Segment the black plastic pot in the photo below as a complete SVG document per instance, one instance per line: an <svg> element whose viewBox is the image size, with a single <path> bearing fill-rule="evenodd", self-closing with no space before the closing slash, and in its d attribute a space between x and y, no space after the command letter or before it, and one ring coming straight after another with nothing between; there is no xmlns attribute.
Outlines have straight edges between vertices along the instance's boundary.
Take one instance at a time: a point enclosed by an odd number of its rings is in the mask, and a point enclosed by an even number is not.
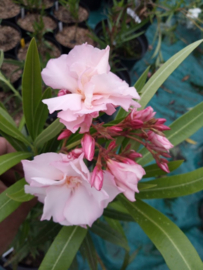
<svg viewBox="0 0 203 270"><path fill-rule="evenodd" d="M101 4L102 1L100 0L82 0L82 4L83 3L88 7L90 11L92 11L96 10L100 8Z"/></svg>
<svg viewBox="0 0 203 270"><path fill-rule="evenodd" d="M16 23L15 22L16 17L20 14L20 10L19 13L18 12L15 16L2 19L2 21L6 21L4 20L9 21L12 23ZM19 6L19 8L20 8L20 7Z"/></svg>
<svg viewBox="0 0 203 270"><path fill-rule="evenodd" d="M31 36L28 34L32 34L34 32L31 32L23 28L18 24L18 20L21 18L21 14L20 13L17 17L16 15L15 21L18 26L21 30L23 38L24 37L25 38ZM49 32L45 34L47 35L52 36L58 32L58 22L55 18L55 17L47 13L45 13L44 16L49 17L56 23L56 27L51 31L53 32ZM29 14L31 13L27 10L25 10L25 17L28 13Z"/></svg>
<svg viewBox="0 0 203 270"><path fill-rule="evenodd" d="M79 22L78 25L82 27L85 26L86 26L89 16L90 12L89 7L88 9L87 5L84 4L83 1L79 3L79 6L84 7L82 8L86 9L87 13L88 13L88 17L83 21ZM65 25L72 26L70 25L75 25L75 22L70 22L68 23L58 19L55 15L54 12L56 8L55 4L52 8L51 14L52 12L53 16L57 22L62 22L65 27ZM58 7L61 7L61 4L58 4Z"/></svg>
<svg viewBox="0 0 203 270"><path fill-rule="evenodd" d="M21 37L22 37L22 34L20 28L15 24L9 21L5 20L3 21L2 21L1 25L4 26L9 26L13 28L19 33L20 37L19 42L13 46L14 47L3 52L6 53L10 54L14 56L15 56L15 48L19 45Z"/></svg>
<svg viewBox="0 0 203 270"><path fill-rule="evenodd" d="M60 44L56 41L54 37L46 36L45 35L45 40L46 40L52 43L59 49L60 53L62 53L62 49ZM16 51L15 51L17 59L19 60L18 57L18 52L21 46L19 43L17 47L16 46ZM31 37L26 37L25 40L25 44L28 43L31 39Z"/></svg>

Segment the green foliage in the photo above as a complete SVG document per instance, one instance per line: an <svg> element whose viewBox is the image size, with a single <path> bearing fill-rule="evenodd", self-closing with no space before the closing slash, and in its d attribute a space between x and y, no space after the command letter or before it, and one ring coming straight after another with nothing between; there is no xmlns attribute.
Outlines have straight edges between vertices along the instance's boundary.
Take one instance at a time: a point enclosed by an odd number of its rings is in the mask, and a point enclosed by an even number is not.
<svg viewBox="0 0 203 270"><path fill-rule="evenodd" d="M41 265L40 266L39 270L43 270L47 269L54 270L67 270L71 264L79 248L87 233L87 230L81 227L77 226L67 226L69 227L64 226L56 237L54 241L48 251Z"/></svg>
<svg viewBox="0 0 203 270"><path fill-rule="evenodd" d="M188 239L182 231L169 219L164 215L147 204L143 202L138 199L134 203L129 201L123 196L119 196L122 203L134 219L140 226L147 235L152 241L160 252L164 258L169 268L175 270L186 269L190 270L195 269L202 269L202 262L198 254Z"/></svg>

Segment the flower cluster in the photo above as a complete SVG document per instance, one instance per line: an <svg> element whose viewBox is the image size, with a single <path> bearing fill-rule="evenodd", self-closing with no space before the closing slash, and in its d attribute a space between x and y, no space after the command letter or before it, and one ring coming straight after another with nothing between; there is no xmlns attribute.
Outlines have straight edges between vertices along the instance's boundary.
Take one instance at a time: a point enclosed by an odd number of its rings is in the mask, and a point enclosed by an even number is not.
<svg viewBox="0 0 203 270"><path fill-rule="evenodd" d="M124 147L116 144L117 137L125 137L138 143L148 149L155 159L157 163L164 171L169 172L166 158L170 157L169 150L173 145L165 138L163 131L170 129L164 125L166 119L155 119L155 113L150 106L143 110L137 110L141 106L135 100L140 98L134 87L131 87L111 72L108 62L109 52L109 46L104 50L100 50L87 44L83 44L74 48L68 55L63 55L56 59L50 60L42 73L42 78L46 84L54 89L59 89L58 96L43 101L48 107L50 113L57 111L60 122L64 124L65 128L57 138L64 141L59 153L47 153L36 156L32 161L26 160L22 161L25 174L25 178L29 185L25 185L25 191L38 197L38 200L44 204L42 219L50 219L63 225L70 225L91 226L94 221L102 215L104 209L119 193L123 193L130 201L135 201L135 193L139 192L138 183L146 172L136 161L141 158L141 154L132 149L130 143ZM106 125L93 120L102 112L112 115L119 106L130 113L116 125ZM82 138L70 152L67 146L69 137L74 135L78 130Z"/></svg>

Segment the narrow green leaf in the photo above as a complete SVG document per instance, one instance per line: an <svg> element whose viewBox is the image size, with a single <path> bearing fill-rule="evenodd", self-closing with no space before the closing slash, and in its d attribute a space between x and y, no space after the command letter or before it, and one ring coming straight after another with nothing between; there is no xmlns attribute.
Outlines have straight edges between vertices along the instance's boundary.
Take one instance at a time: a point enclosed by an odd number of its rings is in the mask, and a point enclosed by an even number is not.
<svg viewBox="0 0 203 270"><path fill-rule="evenodd" d="M150 189L156 186L156 184L152 184L149 182L146 183L146 182L142 183L138 183L138 189L139 191L143 190Z"/></svg>
<svg viewBox="0 0 203 270"><path fill-rule="evenodd" d="M57 119L50 125L38 135L35 141L35 146L38 147L42 146L44 144L48 141L50 140L59 134L64 127L64 125L58 121L60 120L58 119Z"/></svg>
<svg viewBox="0 0 203 270"><path fill-rule="evenodd" d="M122 235L123 235L123 236L127 241L126 236L122 227L119 221L111 218L109 217L105 217L105 219L112 229L113 229Z"/></svg>
<svg viewBox="0 0 203 270"><path fill-rule="evenodd" d="M13 146L16 151L20 151L24 152L28 150L25 144L9 135L5 133L0 130L0 132L1 136L2 136Z"/></svg>
<svg viewBox="0 0 203 270"><path fill-rule="evenodd" d="M81 227L77 226L67 226L62 228L57 236L46 254L44 259L41 264L39 268L39 270L67 270L70 266L77 252L87 233L87 230Z"/></svg>
<svg viewBox="0 0 203 270"><path fill-rule="evenodd" d="M0 195L0 222L1 222L15 210L22 204L19 202L17 202L8 197L7 193L8 194L12 193L11 194L20 190L24 187L25 181L24 179L21 179L14 184L8 188L3 192Z"/></svg>
<svg viewBox="0 0 203 270"><path fill-rule="evenodd" d="M1 107L0 110L0 131L2 131L12 137L13 137L18 140L26 144L26 145L30 145L30 143L27 139L27 138L23 136L23 135L14 124L13 121L6 111L4 111Z"/></svg>
<svg viewBox="0 0 203 270"><path fill-rule="evenodd" d="M166 137L168 138L171 143L175 146L183 141L188 138L203 126L203 120L202 122L203 114L203 102L201 102L201 103L197 105L192 109L183 115L175 121L170 125L171 130L165 132ZM136 161L142 166L152 161L153 159L152 155L144 148L139 152L144 156Z"/></svg>
<svg viewBox="0 0 203 270"><path fill-rule="evenodd" d="M132 217L128 214L109 208L105 208L107 209L104 209L104 211L103 215L106 217L108 217L116 220L129 221L133 221Z"/></svg>
<svg viewBox="0 0 203 270"><path fill-rule="evenodd" d="M145 190L141 190L139 194L137 196L140 198L144 199L165 198L174 198L191 194L195 193L199 191L203 190L203 168L201 168L194 171L187 173L174 176L164 177L152 181L146 182L144 183L149 184L153 184L157 186L150 188L152 189Z"/></svg>
<svg viewBox="0 0 203 270"><path fill-rule="evenodd" d="M29 201L34 198L34 196L30 194L26 194L24 190L24 186L23 188L16 192L11 194L7 194L8 197L15 201L20 202L24 202ZM26 181L25 184L27 184Z"/></svg>
<svg viewBox="0 0 203 270"><path fill-rule="evenodd" d="M15 121L13 119L7 111L1 107L0 108L0 113L2 116L3 117L15 127L16 127Z"/></svg>
<svg viewBox="0 0 203 270"><path fill-rule="evenodd" d="M144 169L146 173L143 177L144 178L157 177L155 176L165 175L168 173L160 169L160 168L157 164L153 164L151 165L150 165L146 167L144 167ZM184 161L185 160L175 160L177 161L172 161L168 163L169 171L171 172L177 169Z"/></svg>
<svg viewBox="0 0 203 270"><path fill-rule="evenodd" d="M113 229L107 224L101 221L97 220L90 229L91 231L99 236L103 239L121 247L122 247L126 250L129 250L128 242L126 241L125 237L117 231Z"/></svg>
<svg viewBox="0 0 203 270"><path fill-rule="evenodd" d="M89 266L91 270L97 270L97 253L95 248L91 237L89 233L90 232L88 232L80 248L80 251L84 258L86 258L88 262Z"/></svg>
<svg viewBox="0 0 203 270"><path fill-rule="evenodd" d="M43 102L39 102L38 106L36 110L35 117L35 137L40 134L41 130L42 131L48 116L49 110L48 112L47 104L46 106ZM42 100L45 99L51 98L52 94L51 92L51 88L48 87L44 92L42 96Z"/></svg>
<svg viewBox="0 0 203 270"><path fill-rule="evenodd" d="M188 46L177 53L172 57L158 69L156 73L151 77L147 83L146 83L141 92L141 98L139 103L140 103L142 107L140 108L142 109L146 106L151 99L159 88L165 81L170 75L182 62L195 48L201 44L202 40L200 40L188 45Z"/></svg>
<svg viewBox="0 0 203 270"><path fill-rule="evenodd" d="M11 168L15 165L19 163L22 159L26 159L32 156L32 154L28 152L12 152L14 153L10 153L0 156L0 175L7 171L7 170Z"/></svg>
<svg viewBox="0 0 203 270"><path fill-rule="evenodd" d="M178 270L182 269L187 270L197 270L202 269L202 262L198 254L188 239L182 231L169 219L164 215L150 206L143 202L138 199L133 203L131 202L123 196L119 196L120 200L135 220L141 227L157 248L160 252L164 258L169 269Z"/></svg>
<svg viewBox="0 0 203 270"><path fill-rule="evenodd" d="M36 42L34 38L33 38L30 43L27 53L23 75L22 80L22 87L23 105L23 109L26 121L26 123L29 133L34 140L35 121L38 117L35 118L35 113L39 103L41 101L42 91L42 87L41 72L40 63Z"/></svg>
<svg viewBox="0 0 203 270"><path fill-rule="evenodd" d="M0 81L4 82L12 91L16 97L17 96L19 99L20 100L22 100L22 98L18 91L15 89L8 79L6 79L6 78L0 71Z"/></svg>

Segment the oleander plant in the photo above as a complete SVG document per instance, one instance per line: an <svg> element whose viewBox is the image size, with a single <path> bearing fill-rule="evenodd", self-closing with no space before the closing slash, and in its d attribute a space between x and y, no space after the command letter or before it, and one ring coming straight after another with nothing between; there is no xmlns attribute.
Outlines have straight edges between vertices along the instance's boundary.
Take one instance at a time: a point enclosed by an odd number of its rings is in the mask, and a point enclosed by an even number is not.
<svg viewBox="0 0 203 270"><path fill-rule="evenodd" d="M7 139L16 151L0 157L0 175L21 161L25 176L22 180L16 175L16 182L0 195L0 223L23 203L37 197L38 201L23 224L13 244L14 250L9 263L17 263L30 254L34 255L43 251L43 257L39 270L48 269L56 270L77 269L76 255L78 250L88 262L90 269L98 269L99 264L104 267L92 240L93 233L126 250L121 269L126 269L133 259L126 236L120 221L137 222L162 255L169 269L202 269L203 263L197 252L185 234L168 218L160 212L147 204L146 200L161 198L174 198L191 194L203 190L203 167L185 174L166 176L182 164L182 160L172 161L169 150L188 138L203 126L202 116L203 106L202 102L187 112L168 127L164 124L167 119L157 118L153 108L147 105L155 93L168 77L195 48L201 44L202 40L194 42L176 54L160 67L146 83L149 66L132 88L109 70L109 46L101 50L86 43L74 47L67 55L63 54L59 58L49 60L42 72L36 43L33 37L28 50L22 80L22 96L15 92L22 101L24 115L18 128L6 109L0 106L0 134ZM103 114L114 115L114 120L106 123L102 121ZM57 112L56 120L47 125L48 115ZM43 92L42 79L47 88ZM53 90L57 92L56 96L52 96Z"/></svg>

